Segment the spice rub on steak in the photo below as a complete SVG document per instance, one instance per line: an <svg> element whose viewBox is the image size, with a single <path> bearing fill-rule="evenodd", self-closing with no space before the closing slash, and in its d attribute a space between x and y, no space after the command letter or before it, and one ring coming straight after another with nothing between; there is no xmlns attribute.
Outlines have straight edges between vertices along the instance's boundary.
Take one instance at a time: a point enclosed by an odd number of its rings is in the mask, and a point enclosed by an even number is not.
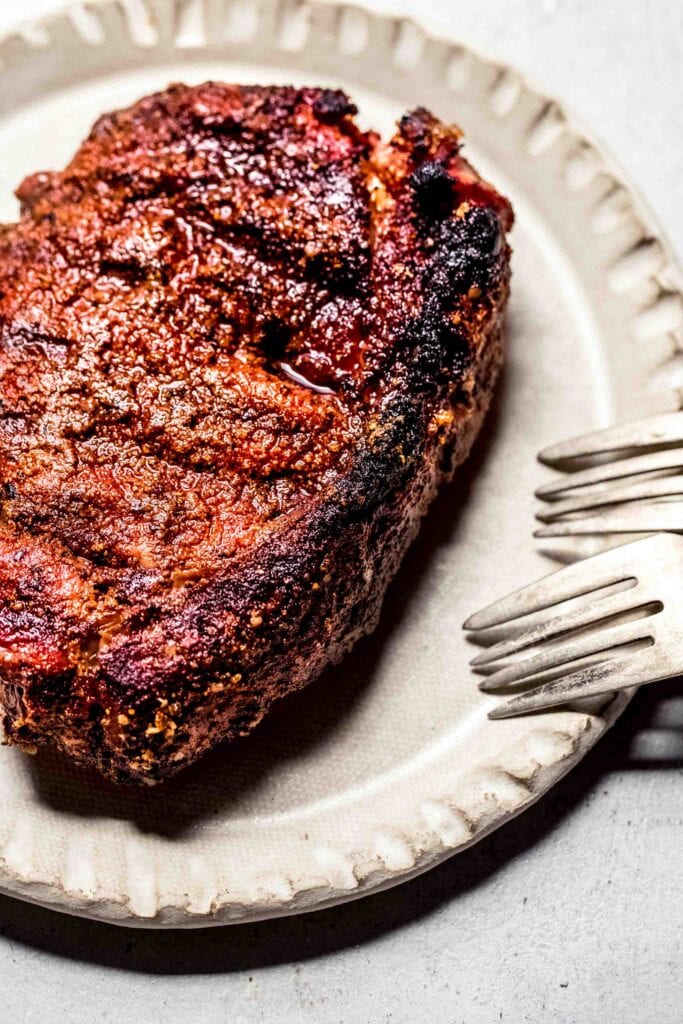
<svg viewBox="0 0 683 1024"><path fill-rule="evenodd" d="M508 292L510 206L460 155L461 135L420 108L404 116L389 143L356 126L354 105L339 91L213 84L174 87L100 119L65 171L34 174L20 185L21 220L0 228L0 694L7 739L14 744L56 746L118 781L160 781L219 742L249 732L277 698L308 683L375 625L382 596L437 487L466 456L488 406L501 358L501 314Z"/></svg>

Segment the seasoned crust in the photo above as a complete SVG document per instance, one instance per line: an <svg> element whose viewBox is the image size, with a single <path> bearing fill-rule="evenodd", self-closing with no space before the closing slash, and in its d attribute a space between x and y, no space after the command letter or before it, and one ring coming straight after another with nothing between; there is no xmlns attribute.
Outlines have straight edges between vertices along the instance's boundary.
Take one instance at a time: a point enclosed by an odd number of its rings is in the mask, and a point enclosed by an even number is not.
<svg viewBox="0 0 683 1024"><path fill-rule="evenodd" d="M219 741L249 731L277 697L303 686L374 626L384 592L436 488L466 456L489 402L501 356L500 318L508 289L510 206L460 157L460 135L420 109L404 117L389 144L357 129L348 97L328 90L178 85L100 120L65 172L34 175L20 187L21 220L0 230L0 369L2 373L0 569L0 690L9 740L27 744L51 742L117 780L157 780L170 775Z"/></svg>

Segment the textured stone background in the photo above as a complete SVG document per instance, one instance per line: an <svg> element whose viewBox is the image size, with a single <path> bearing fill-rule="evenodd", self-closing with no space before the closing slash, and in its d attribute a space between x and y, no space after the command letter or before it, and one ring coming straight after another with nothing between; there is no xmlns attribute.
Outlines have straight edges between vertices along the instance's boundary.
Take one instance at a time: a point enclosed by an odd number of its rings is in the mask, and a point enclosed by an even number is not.
<svg viewBox="0 0 683 1024"><path fill-rule="evenodd" d="M0 1022L155 1024L281 1021L290 1024L494 1024L499 1021L521 1024L679 1024L683 1017L682 931L683 927L683 692L676 682L641 693L614 729L570 776L535 807L473 849L410 884L344 907L303 917L237 928L173 934L125 931L60 916L8 899L0 899ZM670 0L645 0L633 5L602 0L365 0L378 9L419 16L428 27L444 31L515 65L564 101L611 150L641 188L680 254L683 250L681 183L683 176L683 8ZM0 7L0 27L55 7L55 0L6 0Z"/></svg>

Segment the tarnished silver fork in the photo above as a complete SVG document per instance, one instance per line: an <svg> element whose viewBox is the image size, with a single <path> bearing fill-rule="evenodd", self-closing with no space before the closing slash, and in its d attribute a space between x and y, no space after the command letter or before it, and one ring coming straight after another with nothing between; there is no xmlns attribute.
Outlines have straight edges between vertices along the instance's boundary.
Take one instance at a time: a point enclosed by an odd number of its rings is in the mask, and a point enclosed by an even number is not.
<svg viewBox="0 0 683 1024"><path fill-rule="evenodd" d="M591 433L547 448L538 455L541 462L563 471L563 475L539 488L535 494L547 504L536 515L546 525L535 532L536 537L563 537L575 535L616 534L663 532L683 532L683 410Z"/></svg>
<svg viewBox="0 0 683 1024"><path fill-rule="evenodd" d="M485 643L488 631L505 624L518 627L510 637L485 649L472 660L473 667L489 673L479 687L485 691L503 691L514 685L542 683L490 711L489 718L505 718L683 674L683 535L661 534L620 546L561 569L499 601L470 617L464 625L478 642ZM549 617L525 626L525 617L547 611ZM557 615L552 612L572 600L575 606ZM576 599L585 599L577 608Z"/></svg>

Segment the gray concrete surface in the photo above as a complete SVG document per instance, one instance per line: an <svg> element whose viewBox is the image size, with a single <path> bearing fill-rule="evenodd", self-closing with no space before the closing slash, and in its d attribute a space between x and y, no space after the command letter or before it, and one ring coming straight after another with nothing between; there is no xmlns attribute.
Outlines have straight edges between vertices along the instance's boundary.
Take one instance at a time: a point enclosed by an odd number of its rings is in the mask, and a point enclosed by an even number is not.
<svg viewBox="0 0 683 1024"><path fill-rule="evenodd" d="M678 682L641 692L617 726L571 775L539 804L476 847L409 884L353 904L312 915L237 928L186 933L146 933L120 930L64 917L7 899L0 899L0 1022L138 1024L290 1022L294 1024L496 1024L679 1024L683 1019L683 858L683 690ZM420 15L432 28L448 30L473 45L511 61L565 101L610 148L642 188L680 254L683 250L681 183L683 176L683 8L673 0L645 0L633 5L582 0L461 0L455 4L434 0L375 0L376 7ZM25 0L1 6L0 28L17 18L52 7L55 0Z"/></svg>

